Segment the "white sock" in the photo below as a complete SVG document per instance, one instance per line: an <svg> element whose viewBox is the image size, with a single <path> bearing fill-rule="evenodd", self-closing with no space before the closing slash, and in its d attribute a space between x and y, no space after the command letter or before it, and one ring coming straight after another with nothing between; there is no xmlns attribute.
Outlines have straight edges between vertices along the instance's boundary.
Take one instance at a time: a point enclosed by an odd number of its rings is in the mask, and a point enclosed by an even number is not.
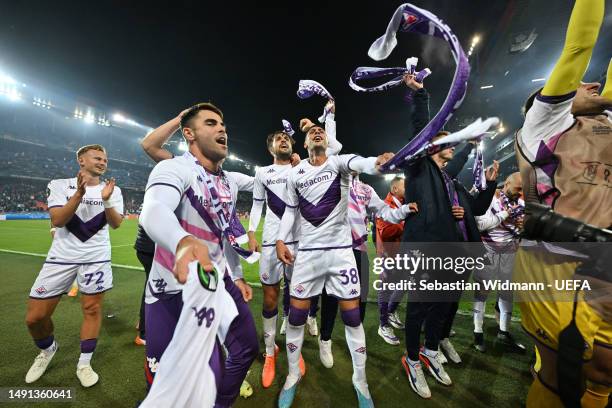
<svg viewBox="0 0 612 408"><path fill-rule="evenodd" d="M365 369L367 357L365 333L362 324L356 327L345 326L345 338L352 358L353 368L353 381L358 382L367 382Z"/></svg>
<svg viewBox="0 0 612 408"><path fill-rule="evenodd" d="M289 370L287 380L285 384L287 388L294 384L288 384L290 378L296 381L300 378L299 362L304 336L304 325L298 326L294 326L288 323L286 327L286 347Z"/></svg>
<svg viewBox="0 0 612 408"><path fill-rule="evenodd" d="M512 314L512 301L504 300L500 298L498 304L499 302L500 316L500 330L506 332L508 331L509 322L510 322Z"/></svg>
<svg viewBox="0 0 612 408"><path fill-rule="evenodd" d="M476 301L476 299L473 303L473 310L474 332L477 333L483 333L483 328L484 316L486 305L484 301Z"/></svg>
<svg viewBox="0 0 612 408"><path fill-rule="evenodd" d="M263 330L264 342L266 350L266 355L273 356L275 352L275 339L277 320L278 315L276 315L271 318L267 318L263 317Z"/></svg>
<svg viewBox="0 0 612 408"><path fill-rule="evenodd" d="M89 365L93 354L93 352L89 353L81 353L79 359L77 366L78 367Z"/></svg>

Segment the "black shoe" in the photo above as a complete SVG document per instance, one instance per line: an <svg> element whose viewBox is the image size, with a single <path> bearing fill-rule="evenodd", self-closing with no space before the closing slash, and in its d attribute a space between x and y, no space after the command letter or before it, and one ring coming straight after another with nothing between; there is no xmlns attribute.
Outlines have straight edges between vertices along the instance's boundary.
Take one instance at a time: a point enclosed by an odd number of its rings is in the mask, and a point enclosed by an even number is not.
<svg viewBox="0 0 612 408"><path fill-rule="evenodd" d="M484 341L484 337L483 333L478 333L474 332L474 343L473 345L476 350L482 353L486 352L486 347Z"/></svg>
<svg viewBox="0 0 612 408"><path fill-rule="evenodd" d="M514 338L509 332L505 332L500 330L497 335L497 339L501 341L505 346L510 348L514 351L520 352L522 353L526 351L526 347L522 344L516 341Z"/></svg>

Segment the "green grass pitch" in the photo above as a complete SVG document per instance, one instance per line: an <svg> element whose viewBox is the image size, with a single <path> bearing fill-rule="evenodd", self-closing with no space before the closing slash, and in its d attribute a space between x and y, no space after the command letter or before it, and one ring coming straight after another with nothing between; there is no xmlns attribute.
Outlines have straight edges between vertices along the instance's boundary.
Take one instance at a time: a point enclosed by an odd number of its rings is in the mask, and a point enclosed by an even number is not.
<svg viewBox="0 0 612 408"><path fill-rule="evenodd" d="M494 321L485 320L485 333L489 348L487 355L471 350L472 324L470 316L457 315L454 328L458 333L452 340L464 360L460 366L446 366L455 385L449 387L439 386L427 372L426 377L432 391L432 399L427 401L421 399L411 390L400 363L404 343L402 333L396 331L403 343L398 347L388 346L377 335L377 311L375 303L369 303L365 324L368 349L367 376L375 404L380 407L514 407L523 406L531 379L528 368L532 357L531 350L525 355L510 353L497 346L494 340ZM42 387L73 387L77 400L71 404L44 403L10 404L15 407L21 406L126 407L134 407L144 396L144 349L133 344L141 294L144 282L144 273L138 270L114 267L114 288L105 298L103 325L91 366L100 374L100 383L90 389L82 389L75 374L79 351L79 330L81 318L78 298L63 298L54 314L55 332L60 348L48 370L38 382L29 386ZM0 374L0 387L25 387L24 377L37 352L24 323L26 304L30 288L44 260L40 257L0 252L2 315L0 322L0 342L3 353ZM351 384L351 358L345 345L343 323L338 318L333 336L335 364L332 369L325 369L319 361L317 339L306 334L303 351L307 366L307 373L299 387L294 407L355 407L356 399ZM46 255L51 240L48 221L1 221L0 226L0 249ZM277 376L274 386L265 390L259 385L263 359L261 355L254 363L247 378L254 388L254 395L247 400L239 399L235 407L275 407L278 393L287 371L285 354L281 352L277 364ZM111 232L113 263L140 267L132 247L136 233L136 220L126 220L120 229ZM261 289L255 288L251 307L261 339ZM257 266L246 266L245 271L246 280L257 282ZM513 323L513 331L532 351L532 343L521 331L517 323ZM283 350L284 338L280 335L277 342ZM470 304L464 303L461 308L468 309ZM487 310L493 310L490 302Z"/></svg>

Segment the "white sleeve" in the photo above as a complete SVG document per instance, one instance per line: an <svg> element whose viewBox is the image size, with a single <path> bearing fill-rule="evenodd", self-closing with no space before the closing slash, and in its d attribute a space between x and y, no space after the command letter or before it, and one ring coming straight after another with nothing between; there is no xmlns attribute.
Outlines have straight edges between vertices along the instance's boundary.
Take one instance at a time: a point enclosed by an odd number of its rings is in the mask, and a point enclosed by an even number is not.
<svg viewBox="0 0 612 408"><path fill-rule="evenodd" d="M481 233L495 228L501 224L504 220L508 218L509 214L505 210L495 214L491 211L490 207L484 215L475 217L477 224L478 229Z"/></svg>
<svg viewBox="0 0 612 408"><path fill-rule="evenodd" d="M226 172L227 176L233 180L238 186L238 191L253 192L254 186L254 177L246 175L242 173L236 172Z"/></svg>
<svg viewBox="0 0 612 408"><path fill-rule="evenodd" d="M371 192L371 196L370 200L368 204L368 209L374 213L376 217L380 217L385 221L390 223L397 224L404 220L409 213L410 213L410 209L408 205L402 205L401 207L393 209L386 203L382 200L371 186L368 186Z"/></svg>
<svg viewBox="0 0 612 408"><path fill-rule="evenodd" d="M529 110L526 115L524 124L520 132L520 142L525 153L529 156L530 160L535 160L541 142L545 143L555 136L571 127L574 122L574 118L571 112L572 103L574 99L573 94L561 97L550 97L538 95L535 99L533 105Z"/></svg>
<svg viewBox="0 0 612 408"><path fill-rule="evenodd" d="M250 212L249 223L249 227L248 231L256 231L259 225L264 204L265 200L265 191L263 183L261 180L260 172L258 171L255 176L254 180L253 193L253 201L252 206Z"/></svg>
<svg viewBox="0 0 612 408"><path fill-rule="evenodd" d="M47 188L47 192L48 196L47 201L48 209L55 207L62 207L68 202L68 198L62 186L61 180L51 180L48 184Z"/></svg>
<svg viewBox="0 0 612 408"><path fill-rule="evenodd" d="M287 243L288 237L293 230L294 223L297 222L296 212L298 208L299 201L295 189L295 184L292 177L293 169L287 180L285 196L286 207L281 220L277 239Z"/></svg>
<svg viewBox="0 0 612 408"><path fill-rule="evenodd" d="M346 154L336 156L337 158L339 169L342 172L349 174L352 172L363 173L374 175L378 175L380 174L376 168L376 163L377 157L372 157L364 158L357 155L352 155Z"/></svg>
<svg viewBox="0 0 612 408"><path fill-rule="evenodd" d="M140 223L152 240L175 255L179 241L190 234L185 231L180 224L174 212L179 205L182 195L189 185L190 169L185 166L177 166L174 159L163 161L157 164L150 174L144 198L142 211L140 217Z"/></svg>
<svg viewBox="0 0 612 408"><path fill-rule="evenodd" d="M337 155L341 150L343 146L337 139L335 116L333 113L329 113L326 117L325 122L325 130L327 135L328 141L328 147L326 150L326 154L329 158L329 156Z"/></svg>
<svg viewBox="0 0 612 408"><path fill-rule="evenodd" d="M113 190L113 192L109 200L112 208L113 208L120 214L124 214L124 203L122 193L120 188L116 186L115 186Z"/></svg>

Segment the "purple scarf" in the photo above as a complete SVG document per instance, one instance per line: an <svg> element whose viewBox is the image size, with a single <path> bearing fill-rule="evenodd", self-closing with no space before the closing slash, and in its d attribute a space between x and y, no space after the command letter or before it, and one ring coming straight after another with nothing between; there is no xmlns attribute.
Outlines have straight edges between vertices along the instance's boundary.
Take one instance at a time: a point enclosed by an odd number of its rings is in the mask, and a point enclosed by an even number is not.
<svg viewBox="0 0 612 408"><path fill-rule="evenodd" d="M420 71L416 71L416 66L419 58L413 57L406 60L406 68L399 67L395 68L358 67L351 75L349 79L349 86L354 90L360 92L377 92L384 91L402 84L404 75L409 74L413 74L417 82L422 83L425 78L431 74L431 71L428 67ZM359 80L379 78L391 76L394 77L381 85L370 87L363 87L357 84ZM414 91L409 88L405 98L409 102L412 98Z"/></svg>
<svg viewBox="0 0 612 408"><path fill-rule="evenodd" d="M503 222L503 226L512 233L515 238L518 238L520 235L519 229L515 225L516 220L523 216L525 207L517 200L516 201L512 201L504 194L503 190L500 190L500 198L502 202L504 208L508 210L510 223ZM518 207L513 209L512 206L516 206L518 203Z"/></svg>
<svg viewBox="0 0 612 408"><path fill-rule="evenodd" d="M190 152L186 152L184 156L191 159L203 182L204 186L210 193L213 208L216 215L213 220L216 227L227 240L237 254L249 263L254 263L259 259L260 253L247 250L240 247L240 244L248 242L246 232L238 217L234 206L230 205L227 210L223 208L219 195L210 177L207 172ZM220 170L220 176L224 181L228 185L224 171Z"/></svg>
<svg viewBox="0 0 612 408"><path fill-rule="evenodd" d="M298 85L297 96L301 99L306 99L311 97L316 94L321 96L329 100L334 100L333 96L326 89L323 85L316 81L312 80L300 80ZM332 110L325 107L322 115L318 119L319 123L324 123L327 116Z"/></svg>
<svg viewBox="0 0 612 408"><path fill-rule="evenodd" d="M408 165L417 160L429 155L435 154L443 150L457 145L465 141L472 140L480 140L486 135L489 128L498 125L499 119L494 116L483 121L479 118L473 123L459 131L440 138L433 142L427 142L416 151L413 154L407 155L403 161L404 165Z"/></svg>
<svg viewBox="0 0 612 408"><path fill-rule="evenodd" d="M484 166L483 159L483 154L482 150L479 145L476 150L476 154L473 169L474 187L479 191L484 191L486 188L486 182Z"/></svg>
<svg viewBox="0 0 612 408"><path fill-rule="evenodd" d="M385 34L374 42L368 51L368 55L373 59L379 61L387 58L397 44L397 31L417 33L423 35L434 36L445 40L449 45L456 64L456 68L452 84L448 94L440 110L422 131L405 146L389 161L382 166L382 171L387 172L397 171L396 167L403 167L406 159L418 151L438 133L450 119L455 111L459 108L465 96L470 69L467 58L458 40L449 27L436 16L428 11L407 3L402 5L397 9L389 23Z"/></svg>

